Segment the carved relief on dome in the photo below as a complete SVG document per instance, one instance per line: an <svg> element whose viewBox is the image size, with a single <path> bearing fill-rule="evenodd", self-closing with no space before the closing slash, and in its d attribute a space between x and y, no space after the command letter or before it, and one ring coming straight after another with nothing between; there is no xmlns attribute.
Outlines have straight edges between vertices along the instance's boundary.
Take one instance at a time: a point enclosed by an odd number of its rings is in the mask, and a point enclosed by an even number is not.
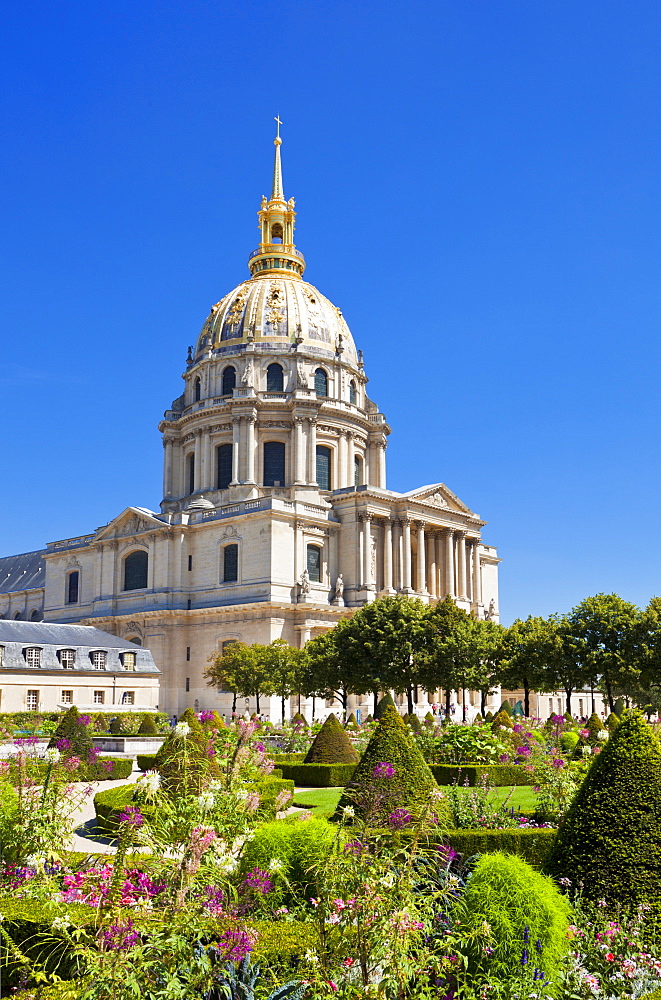
<svg viewBox="0 0 661 1000"><path fill-rule="evenodd" d="M229 309L226 314L221 336L221 340L225 340L235 338L241 335L242 324L241 323L248 295L248 287L244 285L239 288L235 297Z"/></svg>
<svg viewBox="0 0 661 1000"><path fill-rule="evenodd" d="M286 320L287 316L287 310L286 295L284 287L280 282L272 281L265 299L264 324L264 335L287 336Z"/></svg>

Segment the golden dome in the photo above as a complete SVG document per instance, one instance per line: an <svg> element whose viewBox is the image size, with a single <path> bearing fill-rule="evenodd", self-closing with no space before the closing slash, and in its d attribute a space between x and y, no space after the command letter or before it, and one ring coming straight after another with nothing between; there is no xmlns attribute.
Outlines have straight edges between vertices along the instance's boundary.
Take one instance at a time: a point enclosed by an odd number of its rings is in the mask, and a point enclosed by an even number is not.
<svg viewBox="0 0 661 1000"><path fill-rule="evenodd" d="M307 347L321 349L325 355L341 350L349 364L357 364L356 350L351 333L340 310L312 285L298 278L270 275L246 280L215 304L201 331L195 350L195 359L204 351L248 343L301 344Z"/></svg>

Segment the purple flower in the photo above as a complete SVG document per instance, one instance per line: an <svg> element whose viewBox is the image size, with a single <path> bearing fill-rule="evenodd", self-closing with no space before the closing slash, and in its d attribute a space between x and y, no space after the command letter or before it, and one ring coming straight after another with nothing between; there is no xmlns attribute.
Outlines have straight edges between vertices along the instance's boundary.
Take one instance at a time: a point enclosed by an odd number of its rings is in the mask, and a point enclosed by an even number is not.
<svg viewBox="0 0 661 1000"><path fill-rule="evenodd" d="M459 857L458 853L449 845L438 845L437 849L443 862L450 864L457 858Z"/></svg>
<svg viewBox="0 0 661 1000"><path fill-rule="evenodd" d="M213 711L206 711L200 712L199 721L203 723L211 720L215 717Z"/></svg>
<svg viewBox="0 0 661 1000"><path fill-rule="evenodd" d="M519 756L528 757L532 755L532 750L530 746L526 745L523 745L519 747L517 752Z"/></svg>
<svg viewBox="0 0 661 1000"><path fill-rule="evenodd" d="M241 961L244 958L252 951L254 942L249 933L243 929L238 928L225 930L218 938L217 947L219 951L223 952L223 957L227 960L235 962Z"/></svg>
<svg viewBox="0 0 661 1000"><path fill-rule="evenodd" d="M393 829L400 829L412 821L412 816L410 812L403 808L398 808L391 813L388 818L389 824Z"/></svg>
<svg viewBox="0 0 661 1000"><path fill-rule="evenodd" d="M378 778L389 778L394 776L395 772L393 765L387 762L381 762L376 764L373 770L373 777Z"/></svg>
<svg viewBox="0 0 661 1000"><path fill-rule="evenodd" d="M552 765L554 768L559 770L565 766L565 761L560 758L553 758Z"/></svg>
<svg viewBox="0 0 661 1000"><path fill-rule="evenodd" d="M248 872L242 884L253 889L264 895L271 891L273 883L268 873L264 870L257 867Z"/></svg>
<svg viewBox="0 0 661 1000"><path fill-rule="evenodd" d="M109 773L111 773L114 769L114 760L109 760L101 762L101 767Z"/></svg>
<svg viewBox="0 0 661 1000"><path fill-rule="evenodd" d="M504 764L508 763L512 760L511 759L510 755L507 754L503 754L498 757L499 762Z"/></svg>
<svg viewBox="0 0 661 1000"><path fill-rule="evenodd" d="M101 937L105 947L108 950L127 950L134 946L139 940L139 935L134 930L134 923L129 919L125 924L119 923L114 924L101 933Z"/></svg>
<svg viewBox="0 0 661 1000"><path fill-rule="evenodd" d="M62 739L58 740L56 745L58 750L63 751L69 749L71 745L69 739L65 738L60 738Z"/></svg>
<svg viewBox="0 0 661 1000"><path fill-rule="evenodd" d="M78 723L83 726L88 726L92 721L90 715L80 715L78 719Z"/></svg>
<svg viewBox="0 0 661 1000"><path fill-rule="evenodd" d="M367 846L357 839L352 841L347 842L344 847L344 853L350 854L360 858L365 853L367 853Z"/></svg>
<svg viewBox="0 0 661 1000"><path fill-rule="evenodd" d="M118 819L118 823L137 828L142 826L144 822L144 818L137 807L133 806L128 806L124 811L119 814Z"/></svg>
<svg viewBox="0 0 661 1000"><path fill-rule="evenodd" d="M522 953L521 960L521 965L524 966L528 964L528 952L527 948L524 948Z"/></svg>

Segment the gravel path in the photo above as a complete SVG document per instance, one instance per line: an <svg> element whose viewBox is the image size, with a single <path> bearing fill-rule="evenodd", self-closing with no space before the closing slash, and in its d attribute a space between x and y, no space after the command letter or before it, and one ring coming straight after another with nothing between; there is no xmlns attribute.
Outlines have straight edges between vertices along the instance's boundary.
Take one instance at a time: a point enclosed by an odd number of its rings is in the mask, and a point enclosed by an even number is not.
<svg viewBox="0 0 661 1000"><path fill-rule="evenodd" d="M125 779L115 780L108 780L92 782L93 792L82 803L74 815L75 828L69 849L94 854L113 853L117 850L111 838L95 833L96 823L96 817L94 805L94 795L99 791L103 791L123 785L133 783L140 774L140 770L134 770L131 776ZM89 783L76 783L77 788L86 788Z"/></svg>

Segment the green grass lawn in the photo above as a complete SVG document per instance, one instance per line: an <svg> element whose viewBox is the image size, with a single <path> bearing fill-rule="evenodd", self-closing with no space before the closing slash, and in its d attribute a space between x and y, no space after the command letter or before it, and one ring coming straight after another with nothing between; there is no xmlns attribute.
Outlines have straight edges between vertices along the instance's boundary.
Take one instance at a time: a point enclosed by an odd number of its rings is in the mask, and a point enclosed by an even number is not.
<svg viewBox="0 0 661 1000"><path fill-rule="evenodd" d="M293 806L310 809L317 816L332 816L343 791L341 787L312 789L296 792L292 801ZM537 804L536 795L531 786L504 786L494 789L491 793L492 801L496 804L507 802L508 808L514 807L515 811L530 814L534 812ZM473 790L469 788L459 788L460 794L469 795Z"/></svg>

